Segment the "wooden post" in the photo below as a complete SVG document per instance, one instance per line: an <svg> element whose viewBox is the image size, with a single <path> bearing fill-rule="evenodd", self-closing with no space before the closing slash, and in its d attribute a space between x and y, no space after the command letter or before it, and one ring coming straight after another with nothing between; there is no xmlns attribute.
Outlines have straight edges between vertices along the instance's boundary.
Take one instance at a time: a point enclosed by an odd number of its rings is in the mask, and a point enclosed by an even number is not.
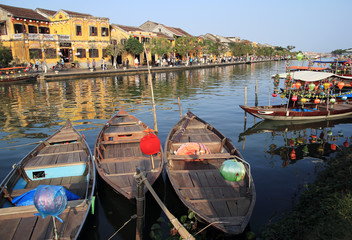
<svg viewBox="0 0 352 240"><path fill-rule="evenodd" d="M247 86L245 86L245 106L247 106Z"/></svg>
<svg viewBox="0 0 352 240"><path fill-rule="evenodd" d="M136 179L141 179L150 192L154 198L166 215L170 221L176 229L182 238L186 240L195 240L195 239L184 227L178 220L175 216L172 215L163 203L155 192L150 184L141 171L138 175L139 176L135 176Z"/></svg>
<svg viewBox="0 0 352 240"><path fill-rule="evenodd" d="M178 103L180 115L180 119L182 119L182 110L179 96L178 98Z"/></svg>
<svg viewBox="0 0 352 240"><path fill-rule="evenodd" d="M258 101L257 88L258 88L257 84L257 80L256 78L255 92L255 106L258 106Z"/></svg>
<svg viewBox="0 0 352 240"><path fill-rule="evenodd" d="M136 169L136 173L134 177L135 177L136 181L136 209L137 213L136 228L136 240L142 240L143 238L143 232L144 212L144 182L142 178L141 177L141 172L139 168L137 166Z"/></svg>
<svg viewBox="0 0 352 240"><path fill-rule="evenodd" d="M155 132L158 132L157 121L156 115L156 111L154 97L153 87L152 78L151 74L150 69L147 52L146 50L145 43L144 44L144 51L146 56L148 72L148 84L150 85L151 91L152 105L153 109L154 121L154 128Z"/></svg>

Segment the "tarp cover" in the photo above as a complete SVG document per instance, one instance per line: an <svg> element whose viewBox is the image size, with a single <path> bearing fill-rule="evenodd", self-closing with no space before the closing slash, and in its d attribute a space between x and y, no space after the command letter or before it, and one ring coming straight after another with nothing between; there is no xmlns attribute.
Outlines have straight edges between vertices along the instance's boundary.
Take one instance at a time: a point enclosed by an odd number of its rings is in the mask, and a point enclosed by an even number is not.
<svg viewBox="0 0 352 240"><path fill-rule="evenodd" d="M293 80L297 80L309 82L317 81L321 81L327 78L332 77L336 77L344 79L352 79L352 77L350 77L342 76L331 73L324 72L306 71L296 71L298 72L293 72L292 71L291 76ZM279 74L280 78L286 78L287 74L288 73L283 73ZM275 75L272 76L275 77Z"/></svg>

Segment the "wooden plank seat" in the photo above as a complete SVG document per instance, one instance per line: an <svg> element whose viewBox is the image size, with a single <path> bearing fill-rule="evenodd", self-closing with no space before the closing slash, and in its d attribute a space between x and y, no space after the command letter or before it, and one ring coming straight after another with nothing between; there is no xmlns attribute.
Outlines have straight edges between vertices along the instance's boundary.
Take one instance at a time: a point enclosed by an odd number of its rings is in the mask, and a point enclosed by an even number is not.
<svg viewBox="0 0 352 240"><path fill-rule="evenodd" d="M128 139L118 138L118 140L112 141L102 141L99 143L106 145L117 144L134 143L138 143L140 142L140 138L130 139Z"/></svg>
<svg viewBox="0 0 352 240"><path fill-rule="evenodd" d="M215 153L217 154L213 154L195 155L172 155L168 156L168 159L173 160L179 161L186 160L191 160L202 159L206 160L211 159L230 159L235 158L234 156L228 153Z"/></svg>
<svg viewBox="0 0 352 240"><path fill-rule="evenodd" d="M125 122L114 122L110 123L110 126L114 126L129 125L137 125L138 123L138 121L127 121Z"/></svg>
<svg viewBox="0 0 352 240"><path fill-rule="evenodd" d="M62 186L71 192L83 198L85 194L85 190L87 185L87 181L86 176L77 176L75 177L66 177L47 179L32 181L28 182L25 188L21 189L12 190L10 194L12 198L13 197L16 197L21 195L29 191L34 189L40 185L51 185Z"/></svg>
<svg viewBox="0 0 352 240"><path fill-rule="evenodd" d="M38 212L35 206L33 205L30 205L26 206L11 207L5 208L0 208L0 214L2 221L4 218L4 216L8 216L13 215L17 217L18 217L18 214L22 214L20 215L27 214L33 214ZM70 210L70 209L75 208L85 207L86 203L87 204L85 200L75 200L71 201L68 201L66 209L63 211L66 212Z"/></svg>

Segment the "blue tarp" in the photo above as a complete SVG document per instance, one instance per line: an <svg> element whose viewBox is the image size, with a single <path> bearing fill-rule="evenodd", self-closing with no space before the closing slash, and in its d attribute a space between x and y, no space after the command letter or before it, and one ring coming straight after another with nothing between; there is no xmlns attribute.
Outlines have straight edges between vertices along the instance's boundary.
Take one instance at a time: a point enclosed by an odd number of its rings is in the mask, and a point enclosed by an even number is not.
<svg viewBox="0 0 352 240"><path fill-rule="evenodd" d="M29 191L17 197L13 198L12 203L16 205L17 206L25 206L32 205L34 204L33 199L33 197L37 189L37 188L34 189ZM68 202L70 200L76 200L80 199L80 197L73 193L65 189L65 191L67 198Z"/></svg>

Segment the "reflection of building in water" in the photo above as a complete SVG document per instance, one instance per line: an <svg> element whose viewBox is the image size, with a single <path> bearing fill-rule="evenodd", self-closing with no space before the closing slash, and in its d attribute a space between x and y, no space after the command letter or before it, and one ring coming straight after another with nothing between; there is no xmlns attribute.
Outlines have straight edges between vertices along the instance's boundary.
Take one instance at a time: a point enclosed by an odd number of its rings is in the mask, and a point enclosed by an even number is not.
<svg viewBox="0 0 352 240"><path fill-rule="evenodd" d="M3 119L0 123L4 132L19 132L19 128L30 127L39 123L49 126L61 120L68 119L72 121L98 119L105 119L109 118L120 108L140 110L151 107L151 91L147 79L147 75L129 75L127 76L117 76L97 78L32 83L17 85L6 85L0 86L0 92L2 99L0 106L0 113ZM154 89L155 100L157 104L161 101L168 101L179 97L185 101L198 92L203 92L209 88L213 89L214 84L232 83L232 79L225 78L222 80L218 80L218 70L212 68L207 70L201 69L189 71L181 71L162 73L156 73L152 74Z"/></svg>

